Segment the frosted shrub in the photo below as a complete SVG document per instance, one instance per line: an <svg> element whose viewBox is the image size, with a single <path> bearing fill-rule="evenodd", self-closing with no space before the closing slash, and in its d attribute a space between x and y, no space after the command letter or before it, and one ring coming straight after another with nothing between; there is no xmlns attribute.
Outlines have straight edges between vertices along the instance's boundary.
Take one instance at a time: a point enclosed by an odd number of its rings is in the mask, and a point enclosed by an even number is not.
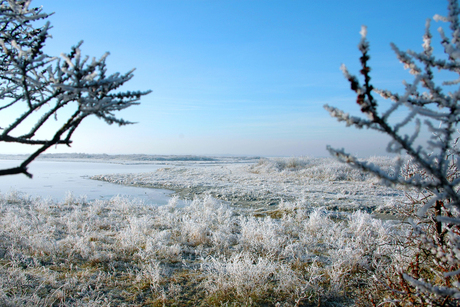
<svg viewBox="0 0 460 307"><path fill-rule="evenodd" d="M21 195L22 193L16 190L10 190L6 196L6 197L4 196L5 201L9 202L13 202L17 200L19 197L20 199L22 195Z"/></svg>
<svg viewBox="0 0 460 307"><path fill-rule="evenodd" d="M460 234L459 153L457 147L458 135L460 90L458 89L459 79L445 79L459 74L460 43L459 10L457 0L448 0L448 17L434 15L434 21L448 22L450 29L447 36L443 28L438 28L445 57L441 59L434 56L434 49L431 42L430 20L427 20L423 40L423 51L417 52L410 50L404 53L392 43L392 47L399 59L414 77L412 83L405 82L405 92L401 94L374 88L370 82L369 45L366 38L367 30L364 26L361 31L362 39L358 46L362 54L360 60L363 83L343 66L342 71L350 83L352 89L357 95L356 101L366 118L352 116L334 107L325 106L332 116L345 123L360 129L364 127L388 134L391 139L387 147L388 152L400 155L405 154L410 158L406 165L402 159L397 160L392 171L383 169L365 161L360 161L342 150L328 149L338 159L360 170L374 174L388 185L402 185L417 192L408 194L409 202L401 206L411 224L412 229L408 237L401 237L401 244L411 261L391 267L388 271L377 276L376 291L369 292L369 297L401 305L411 304L433 306L458 305L460 297L460 261L453 256L458 247ZM374 97L375 92L392 103L385 111ZM432 136L426 142L419 137L424 132L429 132ZM402 119L397 113L404 109L408 115ZM436 85L440 80L445 80L440 85Z"/></svg>
<svg viewBox="0 0 460 307"><path fill-rule="evenodd" d="M248 249L253 251L262 252L269 254L273 254L278 253L282 250L286 240L286 236L283 236L284 232L279 222L268 217L263 219L251 217L240 217L240 227L239 243L243 249Z"/></svg>
<svg viewBox="0 0 460 307"><path fill-rule="evenodd" d="M121 246L127 249L131 249L135 250L139 246L145 246L146 238L151 235L156 230L152 227L153 223L150 217L146 216L140 217L131 217L133 216L127 218L127 226L121 231L117 237L120 241Z"/></svg>
<svg viewBox="0 0 460 307"><path fill-rule="evenodd" d="M342 283L340 279L345 278L349 278L348 283L354 278L346 277L360 271L369 272L374 271L379 262L387 259L382 259L382 255L385 258L393 254L397 251L394 246L396 241L394 237L400 235L397 231L392 231L392 227L388 223L384 224L381 220L374 219L369 214L358 211L350 215L346 223L346 227L342 227L340 234L336 234L332 239L335 247L329 250L329 254L332 264L329 270L329 274L334 285ZM359 278L363 277L358 275Z"/></svg>
<svg viewBox="0 0 460 307"><path fill-rule="evenodd" d="M346 231L349 236L359 244L362 243L366 246L373 245L384 245L390 241L392 236L390 222L386 222L385 227L383 221L372 217L368 214L361 211L357 211L350 215L348 221ZM379 241L375 241L376 237Z"/></svg>
<svg viewBox="0 0 460 307"><path fill-rule="evenodd" d="M201 269L207 278L203 285L208 292L212 293L220 292L228 295L235 294L244 300L248 300L251 296L255 296L263 292L272 287L270 283L278 268L278 264L269 258L261 257L256 258L250 253L243 252L235 254L228 258L222 256L217 258L211 257L206 259L202 265Z"/></svg>
<svg viewBox="0 0 460 307"><path fill-rule="evenodd" d="M233 226L232 223L232 211L226 206L217 202L211 197L209 195L201 199L196 199L187 207L183 209L181 225L181 231L182 235L186 241L194 245L203 244L208 244L212 242L217 245L228 246L229 242L233 242L233 237L231 234Z"/></svg>
<svg viewBox="0 0 460 307"><path fill-rule="evenodd" d="M316 236L318 242L321 242L323 238L331 238L336 231L336 229L339 225L331 220L329 216L324 209L319 208L310 213L306 220L299 219L302 223L302 233L298 234L301 236L301 240L307 243L315 243L311 240L315 240Z"/></svg>
<svg viewBox="0 0 460 307"><path fill-rule="evenodd" d="M156 261L150 261L146 263L142 263L140 267L140 271L138 272L136 277L136 281L141 282L147 282L152 289L155 290L159 287L161 279L162 271L161 266L160 268L160 263Z"/></svg>
<svg viewBox="0 0 460 307"><path fill-rule="evenodd" d="M402 251L398 245L398 238L404 234L404 230L401 225L391 222L382 222L371 217L368 213L358 212L349 215L344 221L333 221L330 213L322 209L316 209L308 214L303 210L299 210L283 217L282 223L292 238L299 238L288 242L281 255L295 263L304 263L319 264L322 269L316 269L313 277L307 272L313 268L303 271L304 280L312 278L322 283L296 289L310 298L313 287L320 287L323 299L330 298L344 291L356 292L356 286L372 284L372 276L377 273L384 272L390 264L409 264L408 258L398 256L401 252L411 254L411 251L406 248ZM355 292L352 296L359 296Z"/></svg>
<svg viewBox="0 0 460 307"><path fill-rule="evenodd" d="M67 192L65 196L64 203L64 204L69 205L71 205L81 203L85 203L86 201L86 197L84 196L78 198L73 195L73 193L69 192Z"/></svg>

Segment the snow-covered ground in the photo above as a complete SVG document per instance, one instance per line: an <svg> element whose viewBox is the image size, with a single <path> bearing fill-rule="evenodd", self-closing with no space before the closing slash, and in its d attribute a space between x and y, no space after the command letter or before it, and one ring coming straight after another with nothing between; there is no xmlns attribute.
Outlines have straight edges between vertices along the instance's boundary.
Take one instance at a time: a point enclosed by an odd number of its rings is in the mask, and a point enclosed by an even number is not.
<svg viewBox="0 0 460 307"><path fill-rule="evenodd" d="M381 185L377 179L353 169L331 158L282 158L260 159L251 163L235 163L231 160L219 161L209 165L189 163L173 164L150 173L97 175L90 178L125 185L169 189L174 190L180 198L192 200L198 195L208 194L217 199L228 202L233 206L247 209L272 210L284 202L302 202L311 207L324 207L329 210L340 211L353 211L360 210L382 214L391 214L396 213L392 209L396 203L400 202L404 196L404 191ZM391 158L381 157L374 157L369 161L389 170L393 164Z"/></svg>
<svg viewBox="0 0 460 307"><path fill-rule="evenodd" d="M90 201L70 195L62 202L15 193L0 194L0 306L294 306L356 306L356 302L367 302L370 298L382 301L391 288L382 287L387 277L394 278L400 268L409 266L415 254L407 223L377 219L359 209L375 213L378 208L396 209L404 199L402 191L380 186L377 180L330 159L320 158L288 158L282 159L262 159L251 162L214 161L210 164L202 161L170 161L168 166L151 173L95 176L95 178L123 184L169 188L175 190L178 197L194 198L185 206L179 205L175 197L166 206L147 206L142 201L120 197ZM391 170L391 160L387 158L372 158L374 163Z"/></svg>

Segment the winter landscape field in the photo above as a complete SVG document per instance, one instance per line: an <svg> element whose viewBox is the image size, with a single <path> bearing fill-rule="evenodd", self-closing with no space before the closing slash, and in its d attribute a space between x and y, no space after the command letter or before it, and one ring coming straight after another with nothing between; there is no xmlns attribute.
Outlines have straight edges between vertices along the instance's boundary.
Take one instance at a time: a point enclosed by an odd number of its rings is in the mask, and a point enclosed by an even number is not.
<svg viewBox="0 0 460 307"><path fill-rule="evenodd" d="M412 259L415 249L401 241L406 239L409 231L404 210L410 210L409 191L399 190L381 185L376 179L329 158L242 158L233 157L207 159L165 159L162 167L153 172L128 174L101 174L90 178L132 186L169 189L174 191L168 204L161 206L146 205L143 201L119 196L106 200L87 201L70 193L64 201L58 202L46 198L29 196L18 191L0 192L0 305L5 306L314 306L353 306L360 303L366 305L373 296L380 300L386 296L384 276L401 267L407 267ZM374 157L370 161L391 172L392 158ZM119 163L142 163L131 159Z"/></svg>
<svg viewBox="0 0 460 307"><path fill-rule="evenodd" d="M329 6L313 1L148 1L132 5L122 1L47 1L31 5L31 0L0 0L0 266L0 306L287 306L460 307L460 77L460 7L457 0L448 0L443 10L436 1L418 1L416 6L405 1L337 1ZM381 46L388 43L401 65L393 66ZM123 126L123 130L101 128L97 119L109 125ZM138 67L140 78L133 83L134 67ZM107 49L114 49L113 62L109 62ZM49 43L54 36L65 45ZM86 56L83 47L99 56ZM339 81L339 65L345 80ZM362 131L355 134L342 126ZM196 156L210 152L216 156Z"/></svg>

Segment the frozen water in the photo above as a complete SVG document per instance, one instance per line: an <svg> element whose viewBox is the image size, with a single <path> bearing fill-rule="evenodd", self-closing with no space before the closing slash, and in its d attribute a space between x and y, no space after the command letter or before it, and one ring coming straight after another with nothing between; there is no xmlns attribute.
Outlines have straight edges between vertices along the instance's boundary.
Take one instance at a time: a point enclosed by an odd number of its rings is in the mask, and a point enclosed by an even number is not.
<svg viewBox="0 0 460 307"><path fill-rule="evenodd" d="M142 199L145 203L155 205L163 205L167 203L170 198L171 191L163 189L151 189L125 186L104 182L90 180L88 176L104 173L126 173L152 171L162 166L154 164L119 164L111 163L72 161L47 161L39 160L32 163L29 170L34 176L32 180L23 175L5 176L0 176L0 192L4 193L14 190L19 192L23 192L31 196L39 196L45 198L51 197L53 200L62 201L70 191L75 197L86 196L88 201L98 199L109 199L117 195L124 195L129 197ZM19 160L0 160L0 168L16 167L20 162Z"/></svg>

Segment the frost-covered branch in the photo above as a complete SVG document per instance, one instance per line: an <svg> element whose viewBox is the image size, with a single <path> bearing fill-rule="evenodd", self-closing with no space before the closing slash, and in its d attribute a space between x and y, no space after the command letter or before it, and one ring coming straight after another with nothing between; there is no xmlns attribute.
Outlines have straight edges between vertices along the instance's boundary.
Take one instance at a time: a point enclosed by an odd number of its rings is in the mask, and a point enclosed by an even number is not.
<svg viewBox="0 0 460 307"><path fill-rule="evenodd" d="M0 100L2 100L0 111L8 112L9 122L3 123L0 132L0 142L26 144L40 146L18 167L0 171L0 175L16 174L23 173L31 177L27 170L28 164L50 147L59 144L66 144L70 147L72 134L87 116L95 115L110 124L126 125L131 123L115 116L114 112L119 111L138 104L141 97L151 91L114 92L133 77L133 70L123 74L116 73L106 77L107 68L106 63L107 53L97 60L93 58L90 62L88 57L82 57L81 50L82 41L72 48L68 54L63 53L60 57L54 57L44 54L42 50L45 42L50 36L48 32L51 28L49 22L40 27L34 27L34 21L46 19L49 15L42 12L42 8L30 8L30 1L18 0L0 1ZM58 112L74 110L58 129L50 135L38 138L37 136L46 133L44 126L54 117L57 121ZM38 116L35 124L30 126L30 119ZM17 110L22 110L20 114L13 114ZM29 132L24 134L24 129Z"/></svg>
<svg viewBox="0 0 460 307"><path fill-rule="evenodd" d="M423 48L421 52L411 51L401 51L395 44L391 45L398 59L413 76L413 82L405 84L405 90L402 94L383 89L374 89L371 83L369 60L369 44L366 39L366 27L361 30L361 40L358 47L362 54L360 74L363 80L353 75L342 65L342 70L352 89L357 95L356 101L366 118L351 116L343 111L331 106L324 106L329 113L339 121L345 121L347 125L359 128L365 127L388 135L391 139L386 149L389 153L408 156L408 163L403 167L401 157L394 167L394 172L390 173L340 150L327 147L328 151L339 160L363 171L369 172L382 179L385 184L397 186L401 185L422 193L419 199L411 197L411 202L418 206L413 212L411 218L418 219L423 218L433 224L432 230L435 240L420 240L419 247L433 262L433 271L439 270L444 273L439 280L422 281L413 269L411 274L401 274L402 284L414 287L423 292L429 293L426 301L435 302L439 296L454 300L460 298L459 290L451 286L450 277L459 278L460 258L454 255L460 246L460 193L460 161L457 147L460 116L460 90L457 86L460 82L460 31L459 18L460 10L456 0L449 0L447 17L436 15L434 20L448 23L450 27L449 38L442 28L438 29L446 58L438 59L433 55L432 36L430 31L431 21L427 20L423 37ZM374 93L393 102L385 111L374 97ZM438 85L439 79L445 76L442 72L457 75L454 79L445 81ZM422 128L431 133L431 137L426 141L420 137ZM428 229L414 231L419 235L426 239ZM405 109L407 114L402 120L394 114L400 115ZM403 289L408 296L413 295L407 289ZM436 71L442 71L438 75L434 76ZM419 263L418 257L414 263ZM445 284L439 284L441 279ZM449 91L444 87L449 86Z"/></svg>

